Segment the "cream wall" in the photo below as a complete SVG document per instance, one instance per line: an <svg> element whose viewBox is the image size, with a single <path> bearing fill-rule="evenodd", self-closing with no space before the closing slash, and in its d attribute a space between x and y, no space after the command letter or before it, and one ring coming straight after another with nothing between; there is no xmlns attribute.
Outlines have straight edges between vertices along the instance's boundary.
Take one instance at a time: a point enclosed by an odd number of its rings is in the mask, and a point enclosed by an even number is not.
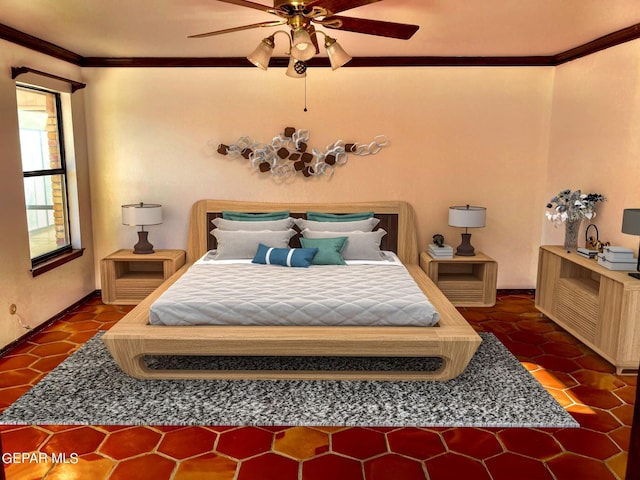
<svg viewBox="0 0 640 480"><path fill-rule="evenodd" d="M30 271L31 266L28 239L18 129L15 83L10 76L10 67L15 66L26 66L76 80L82 79L80 69L71 65L11 44L0 41L0 135L0 217L2 221L2 232L0 239L0 348L24 334L25 330L20 324L20 319L24 324L34 327L54 316L95 290L92 228L89 189L89 175L86 154L83 108L83 94L81 90L72 95L72 107L74 112L75 166L69 174L77 179L78 191L78 202L74 205L79 212L81 229L75 237L76 246L86 247L84 255L52 271L33 278ZM8 309L11 304L17 305L17 314L11 316Z"/></svg>
<svg viewBox="0 0 640 480"><path fill-rule="evenodd" d="M500 262L498 288L533 288L535 280L537 238L540 238L551 98L554 72L552 68L346 68L333 72L327 69L311 69L307 83L308 112L304 113L304 81L286 78L282 69L144 69L87 69L88 132L91 143L92 198L97 258L136 243L135 229L120 225L120 204L144 201L164 204L165 222L150 229L150 241L158 248L185 248L189 207L199 198L252 199L267 201L361 201L375 199L400 199L409 201L418 212L420 245L424 249L434 233L442 233L453 246L459 243L461 230L447 227L448 206L468 203L488 207L487 227L473 231L472 244ZM246 134L260 141L268 141L288 126L311 130L310 147L320 148L339 139L368 144L377 134L385 134L392 144L373 157L350 156L348 164L337 168L333 178L298 178L285 184L250 169L246 160L232 160L209 150L206 144L232 143Z"/></svg>
<svg viewBox="0 0 640 480"><path fill-rule="evenodd" d="M557 68L552 111L548 172L545 190L549 199L559 191L568 188L600 193L607 197L607 201L597 206L597 215L594 221L600 234L600 240L638 250L638 237L621 233L623 208L640 208L640 40L618 46L561 66ZM543 230L543 243L558 244L562 242L563 229L553 229L548 223ZM584 232L579 238L579 246L584 242ZM583 222L582 231L586 230L587 222Z"/></svg>
<svg viewBox="0 0 640 480"><path fill-rule="evenodd" d="M448 205L469 203L488 207L487 227L473 231L473 245L499 260L498 288L534 288L539 243L560 243L563 235L544 220L544 204L560 189L574 187L607 195L596 219L603 240L636 249L637 238L619 233L623 208L640 207L640 164L638 160L640 41L633 41L555 68L346 68L333 72L326 69L312 69L307 84L309 112L304 113L304 81L285 78L283 70L171 68L85 69L0 41L0 88L1 216L4 226L0 241L0 347L24 333L15 316L9 315L9 304L16 303L20 317L31 326L41 323L100 286L98 260L117 248L131 247L136 240L135 230L120 225L120 204L142 201L163 203L166 222L151 229L150 238L157 248L185 248L189 206L200 197L289 201L355 201L375 199L403 199L412 203L418 214L420 245L424 248L434 233L443 233L449 243L457 246L460 230L446 226ZM22 65L87 82L87 88L74 94L79 209L82 227L80 240L85 256L39 277L31 277L18 143L14 83L8 75L10 67ZM207 144L231 143L244 134L266 142L288 126L311 130L311 147L321 148L337 139L365 143L384 133L392 144L373 157L352 157L330 178L299 179L283 184L250 169L247 162L216 155ZM85 104L88 152L81 115Z"/></svg>

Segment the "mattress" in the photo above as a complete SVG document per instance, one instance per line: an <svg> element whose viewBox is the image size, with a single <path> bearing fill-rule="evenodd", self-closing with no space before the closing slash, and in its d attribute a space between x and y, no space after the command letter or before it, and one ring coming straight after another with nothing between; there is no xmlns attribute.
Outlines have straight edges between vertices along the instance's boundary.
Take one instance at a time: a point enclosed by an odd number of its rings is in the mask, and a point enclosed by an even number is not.
<svg viewBox="0 0 640 480"><path fill-rule="evenodd" d="M211 253L190 267L187 272L156 300L150 308L150 323L156 325L263 325L286 326L434 326L439 320L438 313L397 257L387 252L385 260L379 262L353 261L344 266L314 265L307 268L292 268L273 265L254 264L249 261L211 261Z"/></svg>

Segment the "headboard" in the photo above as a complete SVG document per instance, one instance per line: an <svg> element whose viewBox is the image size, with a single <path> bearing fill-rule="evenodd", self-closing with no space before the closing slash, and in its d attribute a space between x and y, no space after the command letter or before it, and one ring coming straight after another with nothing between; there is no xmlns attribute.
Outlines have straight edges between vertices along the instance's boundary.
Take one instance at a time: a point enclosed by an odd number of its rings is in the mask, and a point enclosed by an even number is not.
<svg viewBox="0 0 640 480"><path fill-rule="evenodd" d="M352 204L313 203L297 204L208 200L200 200L192 206L191 212L187 253L187 262L191 263L215 247L215 237L209 233L216 227L210 222L215 218L221 216L221 211L235 211L261 213L285 210L289 210L294 218L305 217L307 211L315 211L331 213L349 213L373 211L380 222L377 228L382 228L388 233L382 238L381 249L394 251L404 263L418 263L418 254L414 212L407 202L391 201L350 203ZM293 247L298 245L299 239L295 236L291 243Z"/></svg>

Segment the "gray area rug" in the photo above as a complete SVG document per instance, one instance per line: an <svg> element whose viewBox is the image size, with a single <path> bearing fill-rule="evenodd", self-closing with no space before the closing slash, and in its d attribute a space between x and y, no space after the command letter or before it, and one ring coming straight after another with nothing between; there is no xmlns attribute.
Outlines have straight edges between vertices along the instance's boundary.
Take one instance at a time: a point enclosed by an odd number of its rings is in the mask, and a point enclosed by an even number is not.
<svg viewBox="0 0 640 480"><path fill-rule="evenodd" d="M123 374L104 346L99 333L19 399L0 416L1 424L144 425L233 425L292 426L297 425L356 426L537 427L578 427L577 423L492 334L482 334L483 342L463 375L447 382L430 382L263 380L137 380ZM274 368L327 368L320 363L329 360L333 369L358 363L360 368L372 363L377 367L399 368L398 362L409 368L433 368L435 359L360 359L287 358L274 360ZM203 369L212 358L159 358L149 359L149 364L159 368L186 362ZM230 368L264 368L270 359L225 359L215 359Z"/></svg>

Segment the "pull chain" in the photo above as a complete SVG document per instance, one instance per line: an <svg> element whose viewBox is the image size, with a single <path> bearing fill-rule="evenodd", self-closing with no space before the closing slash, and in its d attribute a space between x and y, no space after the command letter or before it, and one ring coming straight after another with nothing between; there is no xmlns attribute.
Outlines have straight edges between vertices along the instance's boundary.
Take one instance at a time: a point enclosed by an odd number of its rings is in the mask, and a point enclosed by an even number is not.
<svg viewBox="0 0 640 480"><path fill-rule="evenodd" d="M307 75L305 71L304 82L304 112L307 112Z"/></svg>

